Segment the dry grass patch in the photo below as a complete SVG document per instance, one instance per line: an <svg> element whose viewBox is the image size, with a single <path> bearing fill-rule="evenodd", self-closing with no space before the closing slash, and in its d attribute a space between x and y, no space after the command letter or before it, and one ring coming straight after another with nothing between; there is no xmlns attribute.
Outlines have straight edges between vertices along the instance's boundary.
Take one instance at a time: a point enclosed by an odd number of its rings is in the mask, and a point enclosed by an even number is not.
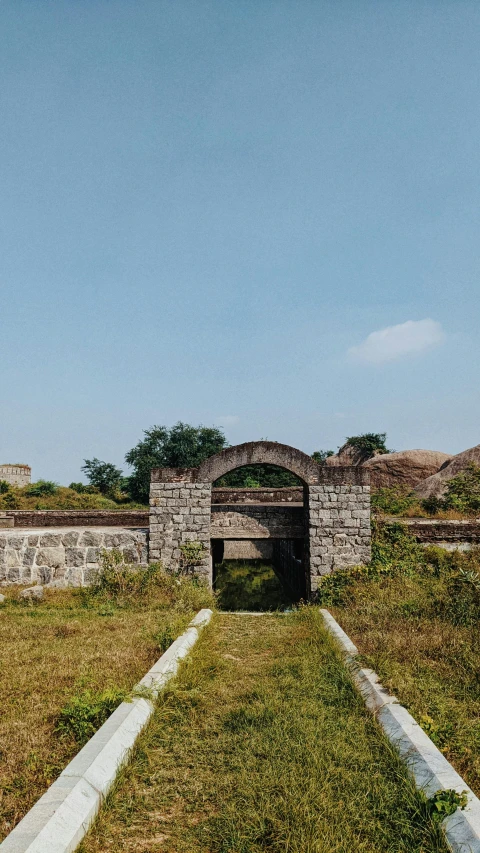
<svg viewBox="0 0 480 853"><path fill-rule="evenodd" d="M325 853L445 853L439 827L429 819L426 806L415 792L400 762L363 706L315 608L304 608L295 614L259 617L218 614L184 664L178 679L161 699L148 729L141 737L133 761L125 771L94 828L79 849L83 853L164 851L168 853Z"/></svg>
<svg viewBox="0 0 480 853"><path fill-rule="evenodd" d="M7 601L0 609L0 838L4 837L28 810L78 750L81 744L144 674L176 635L181 632L197 608L212 602L207 590L198 589L176 601L170 596L155 595L144 601L121 602L103 594L91 597L78 590L46 590L44 602L32 604L19 603L17 589L7 588ZM80 725L59 727L62 709L73 703L73 716ZM97 715L88 706L89 698L102 704Z"/></svg>
<svg viewBox="0 0 480 853"><path fill-rule="evenodd" d="M334 616L356 644L366 663L378 673L382 681L410 711L423 728L476 793L480 796L480 634L467 582L462 581L467 598L462 602L462 592L456 588L455 569L448 565L437 575L424 570L415 572L410 576L388 577L359 581L351 588L344 604L330 607Z"/></svg>

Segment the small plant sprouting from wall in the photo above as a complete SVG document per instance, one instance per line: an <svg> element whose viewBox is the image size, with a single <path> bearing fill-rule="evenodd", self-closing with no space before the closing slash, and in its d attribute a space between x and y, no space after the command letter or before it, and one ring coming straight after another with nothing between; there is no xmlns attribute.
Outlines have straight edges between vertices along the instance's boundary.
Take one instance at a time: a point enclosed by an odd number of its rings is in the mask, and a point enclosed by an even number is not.
<svg viewBox="0 0 480 853"><path fill-rule="evenodd" d="M181 554L180 559L180 570L185 573L193 572L196 567L202 564L208 554L208 550L204 544L198 541L188 540L180 546L180 550Z"/></svg>

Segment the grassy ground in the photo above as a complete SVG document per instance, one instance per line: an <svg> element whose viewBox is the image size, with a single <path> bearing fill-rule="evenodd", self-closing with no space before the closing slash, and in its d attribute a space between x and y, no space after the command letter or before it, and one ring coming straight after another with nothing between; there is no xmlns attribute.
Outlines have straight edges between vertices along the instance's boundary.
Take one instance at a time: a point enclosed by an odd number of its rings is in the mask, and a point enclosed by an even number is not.
<svg viewBox="0 0 480 853"><path fill-rule="evenodd" d="M331 641L323 628L317 608L304 608L288 615L242 616L218 613L185 663L178 679L161 699L153 719L100 818L80 849L82 853L165 851L169 853L343 853L431 853L445 850L437 824L432 824L396 756L385 741L357 695Z"/></svg>
<svg viewBox="0 0 480 853"><path fill-rule="evenodd" d="M275 574L271 565L260 560L254 561L226 560L220 565L216 567L216 576L215 587L218 594L218 606L223 610L276 610L291 606L292 598L282 586Z"/></svg>
<svg viewBox="0 0 480 853"><path fill-rule="evenodd" d="M476 793L480 796L480 679L479 675L480 637L478 630L479 591L474 588L480 579L474 568L476 557L448 556L443 557L444 566L438 569L438 561L434 553L436 566L430 571L424 567L405 576L381 577L356 582L346 596L340 591L345 603L329 607L336 619L353 640L366 661L379 675L382 681L404 704Z"/></svg>
<svg viewBox="0 0 480 853"><path fill-rule="evenodd" d="M59 773L102 719L138 681L199 608L210 601L210 595L202 590L187 590L173 596L165 591L137 604L121 602L106 594L84 600L78 590L47 590L45 602L33 605L21 604L16 599L16 589L4 590L9 599L0 609L0 838L4 837ZM70 705L70 711L61 718L61 709ZM63 733L56 731L59 722L63 722Z"/></svg>

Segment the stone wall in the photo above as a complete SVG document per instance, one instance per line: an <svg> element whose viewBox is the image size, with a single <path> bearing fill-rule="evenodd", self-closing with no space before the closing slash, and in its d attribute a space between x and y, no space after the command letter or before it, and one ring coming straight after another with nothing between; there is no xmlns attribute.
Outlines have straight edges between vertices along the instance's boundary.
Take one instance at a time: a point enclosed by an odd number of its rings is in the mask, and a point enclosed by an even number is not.
<svg viewBox="0 0 480 853"><path fill-rule="evenodd" d="M33 510L6 510L5 515L9 518L13 518L15 528L26 527L90 527L94 526L107 527L148 527L149 519L149 510Z"/></svg>
<svg viewBox="0 0 480 853"><path fill-rule="evenodd" d="M267 488L226 488L214 487L212 490L212 504L258 504L295 503L304 504L303 488L299 487Z"/></svg>
<svg viewBox="0 0 480 853"><path fill-rule="evenodd" d="M205 556L196 569L197 573L211 578L210 536L211 490L210 484L174 480L172 475L172 481L152 481L150 492L150 552L149 559L153 562L161 560L165 568L176 570L180 567L182 558L181 545L189 541L202 543L205 548Z"/></svg>
<svg viewBox="0 0 480 853"><path fill-rule="evenodd" d="M390 521L396 523L400 522L406 526L409 533L415 537L417 541L423 544L461 544L480 545L480 521L476 519L466 520L420 519L391 518Z"/></svg>
<svg viewBox="0 0 480 853"><path fill-rule="evenodd" d="M92 530L75 528L58 530L0 531L0 584L31 583L49 584L59 586L80 586L89 584L98 570L101 550L116 549L123 553L126 562L136 564L148 564L148 529L98 529Z"/></svg>
<svg viewBox="0 0 480 853"><path fill-rule="evenodd" d="M242 539L236 540L228 539L224 541L223 559L240 560L254 560L263 559L271 562L273 555L273 548L274 542L279 540L267 539Z"/></svg>
<svg viewBox="0 0 480 853"><path fill-rule="evenodd" d="M261 505L250 504L233 506L217 505L211 505L211 527L210 534L211 538L234 539L250 538L254 539L267 538L291 539L304 538L306 532L303 506L293 506Z"/></svg>
<svg viewBox="0 0 480 853"><path fill-rule="evenodd" d="M28 485L31 481L31 468L26 465L1 464L0 467L0 480L4 480L11 485L23 486Z"/></svg>
<svg viewBox="0 0 480 853"><path fill-rule="evenodd" d="M335 570L357 564L370 562L371 554L370 502L370 486L354 484L342 485L327 484L316 486L310 486L308 497L308 511L309 535L307 539L307 546L309 550L310 578L310 592L314 593L318 586L318 578Z"/></svg>

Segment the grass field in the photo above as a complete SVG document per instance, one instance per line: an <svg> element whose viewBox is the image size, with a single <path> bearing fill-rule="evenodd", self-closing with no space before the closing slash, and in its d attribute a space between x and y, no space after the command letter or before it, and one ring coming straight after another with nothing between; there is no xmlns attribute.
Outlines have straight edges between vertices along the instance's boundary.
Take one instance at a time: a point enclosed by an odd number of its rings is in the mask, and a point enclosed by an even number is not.
<svg viewBox="0 0 480 853"><path fill-rule="evenodd" d="M315 608L309 607L287 615L244 616L218 613L183 666L179 678L159 702L154 718L93 830L81 846L81 853L164 851L170 853L346 853L431 853L445 850L438 825L431 822L425 806L414 791L400 763L360 701Z"/></svg>
<svg viewBox="0 0 480 853"><path fill-rule="evenodd" d="M178 592L159 591L147 600L135 603L117 600L115 596L84 596L76 590L47 590L43 603L32 605L18 602L16 589L4 590L9 599L0 609L0 838L4 837L33 804L95 729L144 674L200 607L211 603L211 595L205 590L184 586Z"/></svg>
<svg viewBox="0 0 480 853"><path fill-rule="evenodd" d="M456 624L455 615L445 610L449 582L444 576L436 577L421 573L408 577L384 578L356 584L352 598L342 606L330 607L332 613L357 646L364 659L379 675L384 685L399 698L476 793L480 796L480 638L477 619L471 624Z"/></svg>

